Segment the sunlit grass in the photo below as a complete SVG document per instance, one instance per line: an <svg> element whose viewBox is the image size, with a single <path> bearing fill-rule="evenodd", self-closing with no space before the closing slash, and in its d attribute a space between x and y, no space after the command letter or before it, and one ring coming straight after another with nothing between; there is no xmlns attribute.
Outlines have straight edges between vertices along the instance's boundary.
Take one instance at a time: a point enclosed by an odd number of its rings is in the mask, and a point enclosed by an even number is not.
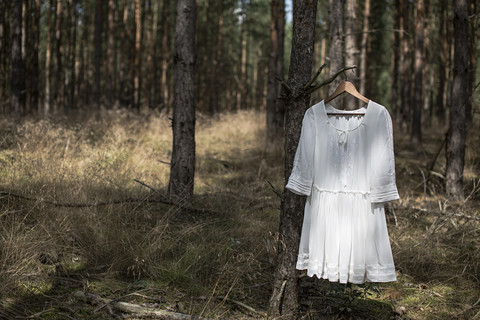
<svg viewBox="0 0 480 320"><path fill-rule="evenodd" d="M260 317L217 298L225 295L263 311L268 304L276 254L280 201L268 182L281 192L284 184L282 142L266 143L263 112L251 111L221 114L214 117L197 115L195 196L187 206L204 210L197 212L184 207L146 201L77 208L55 206L45 201L73 204L131 198L153 200L165 194L168 185L172 139L170 121L164 113L148 112L140 115L120 110L112 110L88 121L46 120L26 120L15 128L5 121L0 125L0 190L25 196L31 199L0 195L0 282L3 286L0 316L28 316L43 309L46 300L54 308L41 319L55 318L55 312L76 306L72 318L103 319L106 313L92 313L93 307L75 304L68 296L75 290L84 290L110 297L124 297L140 290L144 295L158 297L158 306L220 319L235 319ZM395 133L397 180L402 200L392 204L387 216L392 247L398 272L398 282L376 286L348 287L321 284L328 294L324 296L311 295L309 305L301 306L311 319L349 319L361 316L372 319L391 319L398 308L403 307L408 312L397 319L466 319L479 318L480 243L478 221L464 216L478 217L480 193L475 191L473 181L479 177L480 158L477 152L480 140L471 134L467 142L466 165L466 194L473 194L466 203L452 203L445 198L442 178L435 174L427 183L423 177L444 137L427 131L422 147L412 148L406 136ZM442 152L433 169L440 174L444 171L445 160ZM128 296L131 302L150 303L146 298ZM442 211L461 214L437 220ZM134 180L139 180L158 191L152 191Z"/></svg>

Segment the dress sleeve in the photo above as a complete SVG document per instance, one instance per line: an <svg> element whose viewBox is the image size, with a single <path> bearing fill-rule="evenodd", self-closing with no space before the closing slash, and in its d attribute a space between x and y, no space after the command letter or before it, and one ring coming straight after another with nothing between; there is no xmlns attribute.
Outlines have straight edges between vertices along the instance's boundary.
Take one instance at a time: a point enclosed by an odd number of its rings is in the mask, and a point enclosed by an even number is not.
<svg viewBox="0 0 480 320"><path fill-rule="evenodd" d="M385 108L379 116L377 124L378 129L372 142L372 152L371 156L372 162L371 195L370 195L372 203L383 203L399 199L398 191L396 186L395 169L393 143L393 136L392 121L388 112Z"/></svg>
<svg viewBox="0 0 480 320"><path fill-rule="evenodd" d="M310 195L313 181L314 155L314 150L316 138L315 116L312 108L308 109L303 118L301 134L294 160L292 171L287 183L286 188L295 193L301 195Z"/></svg>

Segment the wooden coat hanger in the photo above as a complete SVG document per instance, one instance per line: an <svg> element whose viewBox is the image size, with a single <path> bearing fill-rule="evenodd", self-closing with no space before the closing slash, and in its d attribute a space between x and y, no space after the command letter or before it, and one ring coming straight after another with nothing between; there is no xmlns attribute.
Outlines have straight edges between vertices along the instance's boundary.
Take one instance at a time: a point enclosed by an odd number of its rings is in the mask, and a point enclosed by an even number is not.
<svg viewBox="0 0 480 320"><path fill-rule="evenodd" d="M346 92L360 100L366 103L368 103L370 100L358 92L354 85L349 81L345 80L343 81L342 81L331 95L324 100L325 104L329 102L337 97L342 94ZM350 113L344 112L340 113L336 113L332 112L334 113L327 113L327 115L363 115L366 113Z"/></svg>

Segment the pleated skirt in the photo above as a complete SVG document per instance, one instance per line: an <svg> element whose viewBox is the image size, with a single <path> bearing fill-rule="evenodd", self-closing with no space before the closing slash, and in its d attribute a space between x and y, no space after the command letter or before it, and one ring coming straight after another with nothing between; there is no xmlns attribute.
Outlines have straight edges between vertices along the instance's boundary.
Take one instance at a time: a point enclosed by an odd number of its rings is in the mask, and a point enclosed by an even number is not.
<svg viewBox="0 0 480 320"><path fill-rule="evenodd" d="M366 282L388 282L396 280L395 268L387 228L383 204L371 204L368 193L352 192L338 192L313 189L311 195L307 199L296 268L300 270L307 270L307 275L327 279L333 282L360 284Z"/></svg>

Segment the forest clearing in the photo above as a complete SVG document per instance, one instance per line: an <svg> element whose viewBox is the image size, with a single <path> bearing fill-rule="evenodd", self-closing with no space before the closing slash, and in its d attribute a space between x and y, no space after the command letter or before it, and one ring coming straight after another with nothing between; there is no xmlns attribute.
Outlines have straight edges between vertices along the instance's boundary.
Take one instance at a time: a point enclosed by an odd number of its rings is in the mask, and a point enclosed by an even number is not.
<svg viewBox="0 0 480 320"><path fill-rule="evenodd" d="M168 182L171 130L166 114L150 112L141 115L117 109L95 118L79 122L26 120L16 128L2 122L1 143L1 213L0 220L2 260L0 266L2 292L0 317L7 319L25 318L46 319L102 319L109 318L107 305L90 305L74 298L75 291L84 291L106 298L213 319L262 319L270 296L277 244L280 200L275 193L284 189L282 145L265 143L264 114L255 111L221 114L214 118L199 116L197 130L197 155L196 194L191 202L162 203ZM442 179L438 173L426 180L426 173L442 143L443 136L437 126L430 128L421 147L411 149L409 140L395 127L395 149L398 186L401 199L390 204L387 216L392 247L399 281L390 284L368 285L343 285L317 281L313 284L306 279L300 293L306 318L320 314L327 319L355 318L382 319L474 319L480 315L479 293L480 259L479 252L480 194L479 190L480 138L476 135L468 135L465 167L468 196L463 202L446 201ZM444 172L445 158L443 150L435 163L433 172ZM231 301L244 303L258 312L253 312ZM135 200L116 203L111 202L129 199Z"/></svg>

